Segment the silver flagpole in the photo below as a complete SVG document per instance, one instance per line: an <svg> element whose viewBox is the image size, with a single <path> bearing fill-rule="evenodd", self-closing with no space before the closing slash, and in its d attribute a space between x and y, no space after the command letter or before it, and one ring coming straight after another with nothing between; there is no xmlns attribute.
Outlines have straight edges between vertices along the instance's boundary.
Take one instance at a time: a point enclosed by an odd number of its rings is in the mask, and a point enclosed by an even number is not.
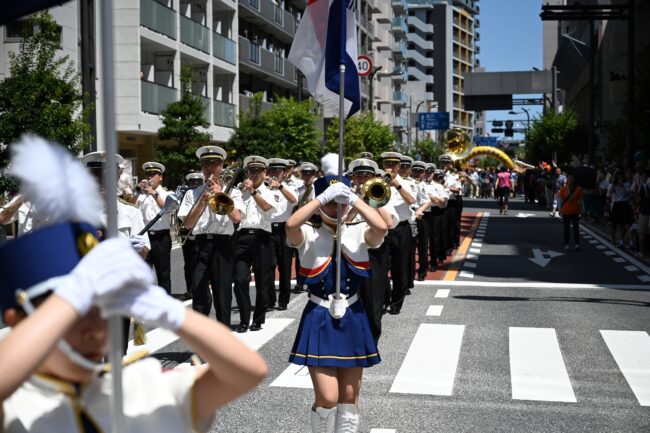
<svg viewBox="0 0 650 433"><path fill-rule="evenodd" d="M342 62L339 66L340 89L339 124L339 146L338 151L339 155L338 172L338 178L339 182L342 182L343 172L343 150L344 132L345 110L344 104L345 100L345 76L346 66ZM335 298L340 299L341 252L342 212L342 205L337 202L337 220L336 243L336 285Z"/></svg>
<svg viewBox="0 0 650 433"><path fill-rule="evenodd" d="M101 0L102 68L103 73L102 84L104 102L104 140L106 155L106 161L104 169L105 198L107 218L107 237L117 237L117 154L115 112L115 103L113 25L113 0ZM123 415L122 368L123 323L121 317L112 317L109 321L109 332L110 340L109 359L112 369L111 418L111 432L116 433L123 433L126 429Z"/></svg>

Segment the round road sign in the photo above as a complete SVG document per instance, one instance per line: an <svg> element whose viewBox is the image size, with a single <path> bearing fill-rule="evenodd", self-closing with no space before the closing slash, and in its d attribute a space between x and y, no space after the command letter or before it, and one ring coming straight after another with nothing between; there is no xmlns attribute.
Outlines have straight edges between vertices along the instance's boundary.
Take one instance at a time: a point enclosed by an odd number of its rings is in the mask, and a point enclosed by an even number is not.
<svg viewBox="0 0 650 433"><path fill-rule="evenodd" d="M358 75L361 76L369 76L371 72L373 67L372 62L370 58L366 56L358 56Z"/></svg>

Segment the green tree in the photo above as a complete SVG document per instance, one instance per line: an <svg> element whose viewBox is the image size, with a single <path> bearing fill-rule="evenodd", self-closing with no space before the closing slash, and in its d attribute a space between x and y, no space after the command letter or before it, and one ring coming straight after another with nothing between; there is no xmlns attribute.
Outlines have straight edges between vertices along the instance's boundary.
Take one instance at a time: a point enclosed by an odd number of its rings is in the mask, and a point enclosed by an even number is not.
<svg viewBox="0 0 650 433"><path fill-rule="evenodd" d="M375 120L370 112L363 112L355 116L346 119L344 129L344 155L347 161L358 157L359 153L366 151L372 153L376 158L383 152L392 150L395 138L390 126ZM338 153L338 139L339 123L338 118L334 118L326 131L326 151Z"/></svg>
<svg viewBox="0 0 650 433"><path fill-rule="evenodd" d="M284 150L284 138L281 131L277 128L270 128L266 119L262 112L262 103L263 93L257 93L253 97L247 111L240 111L239 124L228 142L228 147L230 151L230 157L236 160L243 160L246 156L253 155L267 156L272 153L275 154L283 154ZM280 146L280 148L273 147Z"/></svg>
<svg viewBox="0 0 650 433"><path fill-rule="evenodd" d="M56 22L47 11L31 16L25 26L17 55L10 52L10 76L0 83L0 144L0 172L6 167L9 161L9 151L11 144L19 139L21 135L28 132L36 134L64 145L75 155L88 148L90 141L90 129L87 120L89 109L82 110L83 95L80 89L80 78L73 63L68 56L61 56L60 30ZM15 189L14 180L0 175L0 194Z"/></svg>
<svg viewBox="0 0 650 433"><path fill-rule="evenodd" d="M269 130L279 132L271 135L272 141L268 141L267 155L285 157L300 161L314 161L318 159L322 151L321 144L319 138L319 132L315 126L318 119L315 104L312 100L298 102L292 98L279 98L275 103L272 109L262 114L262 119Z"/></svg>
<svg viewBox="0 0 650 433"><path fill-rule="evenodd" d="M584 151L584 143L577 143L571 140L571 136L575 133L578 125L578 120L576 112L569 108L560 114L553 111L549 111L538 117L532 124L527 134L527 148L526 153L528 158L532 161L537 161L541 160L550 161L556 153L557 156L557 163L562 165L569 162L571 156L579 154Z"/></svg>
<svg viewBox="0 0 650 433"><path fill-rule="evenodd" d="M165 174L166 184L171 187L184 183L184 177L187 173L196 169L197 163L195 152L198 147L210 141L212 135L198 128L208 128L210 124L205 118L205 103L202 97L192 94L192 70L185 66L181 71L181 100L170 103L161 113L162 127L157 131L158 139L171 142L167 144L161 144L157 146L158 159L167 169Z"/></svg>
<svg viewBox="0 0 650 433"><path fill-rule="evenodd" d="M443 152L442 147L438 144L431 138L425 138L419 140L416 146L413 157L419 155L421 160L427 162L432 162L436 164L438 163L438 158Z"/></svg>

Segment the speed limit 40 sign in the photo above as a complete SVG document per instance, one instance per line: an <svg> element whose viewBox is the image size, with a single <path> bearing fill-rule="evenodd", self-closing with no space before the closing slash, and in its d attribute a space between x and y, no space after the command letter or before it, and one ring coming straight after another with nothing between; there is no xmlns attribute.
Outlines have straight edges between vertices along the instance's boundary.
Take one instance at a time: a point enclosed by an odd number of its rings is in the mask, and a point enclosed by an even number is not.
<svg viewBox="0 0 650 433"><path fill-rule="evenodd" d="M361 76L369 76L372 70L372 62L370 58L366 56L358 56L358 75Z"/></svg>

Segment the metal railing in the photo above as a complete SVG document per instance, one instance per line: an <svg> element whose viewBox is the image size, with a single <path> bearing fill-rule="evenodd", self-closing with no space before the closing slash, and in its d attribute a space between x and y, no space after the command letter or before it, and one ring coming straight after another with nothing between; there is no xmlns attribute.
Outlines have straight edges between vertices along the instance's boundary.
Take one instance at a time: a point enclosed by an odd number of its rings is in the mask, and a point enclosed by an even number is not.
<svg viewBox="0 0 650 433"><path fill-rule="evenodd" d="M258 42L254 41L249 41L249 59L250 61L259 65L260 63L260 46Z"/></svg>
<svg viewBox="0 0 650 433"><path fill-rule="evenodd" d="M393 101L404 104L408 104L409 100L408 96L405 92L401 91L394 91L393 94Z"/></svg>
<svg viewBox="0 0 650 433"><path fill-rule="evenodd" d="M234 127L236 124L236 107L235 105L224 102L217 100L213 100L213 122L215 125L227 127Z"/></svg>
<svg viewBox="0 0 650 433"><path fill-rule="evenodd" d="M140 24L143 26L173 39L177 39L176 18L176 11L161 4L153 0L140 0Z"/></svg>
<svg viewBox="0 0 650 433"><path fill-rule="evenodd" d="M395 31L400 31L405 34L408 33L408 28L405 17L397 17L392 19L392 30Z"/></svg>
<svg viewBox="0 0 650 433"><path fill-rule="evenodd" d="M280 75L284 75L284 60L281 55L280 55L276 53L274 56L274 71Z"/></svg>
<svg viewBox="0 0 650 433"><path fill-rule="evenodd" d="M141 111L153 114L159 114L166 108L169 103L177 101L177 89L172 88L151 82L142 80L141 83Z"/></svg>
<svg viewBox="0 0 650 433"><path fill-rule="evenodd" d="M236 64L236 42L220 34L213 32L213 56L220 59L232 64Z"/></svg>
<svg viewBox="0 0 650 433"><path fill-rule="evenodd" d="M181 36L181 42L202 52L209 53L209 44L210 30L206 27L182 15L180 16Z"/></svg>

